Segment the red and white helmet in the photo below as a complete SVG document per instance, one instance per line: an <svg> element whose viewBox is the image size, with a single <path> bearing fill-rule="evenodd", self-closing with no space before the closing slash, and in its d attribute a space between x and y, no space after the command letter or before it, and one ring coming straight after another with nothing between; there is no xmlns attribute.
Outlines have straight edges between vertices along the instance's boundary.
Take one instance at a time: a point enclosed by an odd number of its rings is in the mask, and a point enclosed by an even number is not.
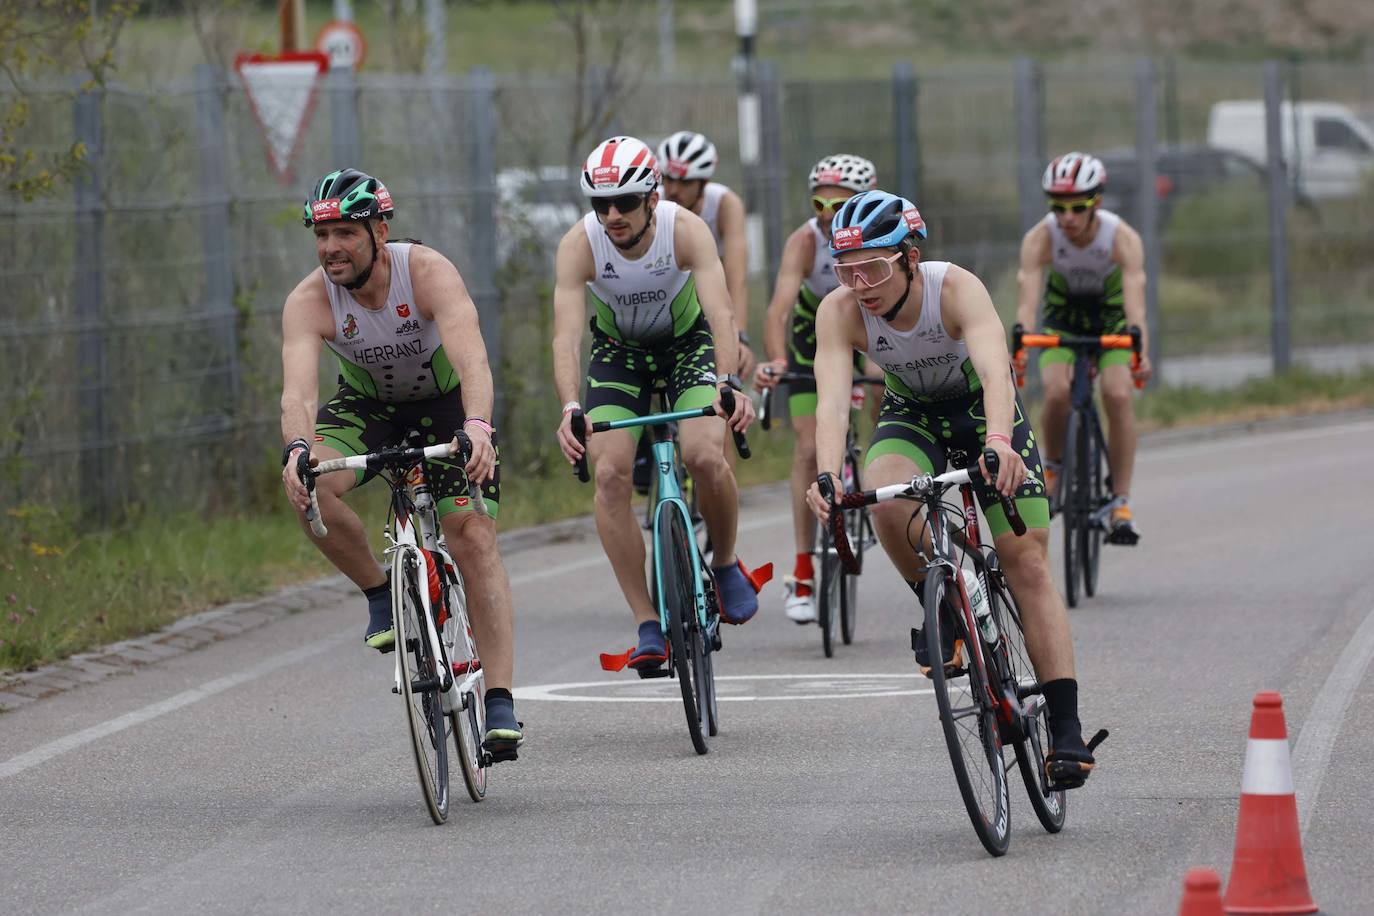
<svg viewBox="0 0 1374 916"><path fill-rule="evenodd" d="M849 154L836 154L821 159L811 170L808 181L811 193L822 186L837 186L860 192L876 189L876 168L872 162L864 158Z"/></svg>
<svg viewBox="0 0 1374 916"><path fill-rule="evenodd" d="M714 174L718 159L716 148L710 140L700 133L683 130L670 135L660 143L657 152L661 173L666 177L681 180L709 180Z"/></svg>
<svg viewBox="0 0 1374 916"><path fill-rule="evenodd" d="M1042 178L1042 188L1049 195L1087 195L1100 191L1106 183L1107 173L1104 165L1098 158L1079 152L1070 152L1056 158L1049 163Z"/></svg>
<svg viewBox="0 0 1374 916"><path fill-rule="evenodd" d="M583 195L590 197L610 197L633 193L648 194L657 188L660 178L657 160L650 148L640 140L626 136L617 136L604 141L591 153L583 165L580 184Z"/></svg>

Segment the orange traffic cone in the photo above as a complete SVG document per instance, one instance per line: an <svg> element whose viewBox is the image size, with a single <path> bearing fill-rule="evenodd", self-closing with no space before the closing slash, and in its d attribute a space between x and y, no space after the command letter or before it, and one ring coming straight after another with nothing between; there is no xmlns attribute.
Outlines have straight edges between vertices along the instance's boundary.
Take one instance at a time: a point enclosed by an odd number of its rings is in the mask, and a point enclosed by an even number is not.
<svg viewBox="0 0 1374 916"><path fill-rule="evenodd" d="M1227 914L1270 914L1274 916L1315 913L1318 909L1311 896L1306 877L1281 696L1276 692L1260 692L1255 696L1245 763L1233 863L1223 903Z"/></svg>
<svg viewBox="0 0 1374 916"><path fill-rule="evenodd" d="M1184 893L1177 916L1225 916L1222 906L1220 893L1221 881L1217 872L1209 868L1196 867L1189 870L1184 879Z"/></svg>

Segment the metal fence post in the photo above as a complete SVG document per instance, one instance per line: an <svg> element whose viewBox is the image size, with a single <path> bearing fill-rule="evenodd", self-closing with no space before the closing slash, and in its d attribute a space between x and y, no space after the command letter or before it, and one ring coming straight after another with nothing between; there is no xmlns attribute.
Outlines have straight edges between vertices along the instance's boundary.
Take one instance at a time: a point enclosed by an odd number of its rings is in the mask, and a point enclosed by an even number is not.
<svg viewBox="0 0 1374 916"><path fill-rule="evenodd" d="M357 104L357 89L356 74L352 68L331 68L326 75L326 86L330 101L331 127L331 151L334 158L331 168L339 169L349 167L361 169Z"/></svg>
<svg viewBox="0 0 1374 916"><path fill-rule="evenodd" d="M1282 139L1281 120L1283 87L1279 62L1269 61L1264 66L1263 74L1266 115L1266 127L1271 297L1271 350L1273 371L1277 374L1287 370L1291 363L1291 348L1288 301L1289 281L1286 223L1289 189Z"/></svg>
<svg viewBox="0 0 1374 916"><path fill-rule="evenodd" d="M1019 57L1015 64L1014 96L1015 114L1018 144L1017 175L1022 232L1027 231L1044 216L1044 210L1040 182L1046 159L1043 119L1043 79L1040 66L1029 57Z"/></svg>
<svg viewBox="0 0 1374 916"><path fill-rule="evenodd" d="M202 248L205 267L206 299L209 306L224 316L220 324L221 333L228 349L228 407L235 432L240 415L241 373L239 361L238 328L232 271L232 237L228 227L230 219L227 150L228 145L221 77L217 70L207 63L195 67L197 102L197 144L199 148ZM235 473L241 480L243 471L242 462L234 462Z"/></svg>
<svg viewBox="0 0 1374 916"><path fill-rule="evenodd" d="M80 469L80 492L82 515L102 524L109 522L112 511L110 462L104 452L110 440L106 404L106 368L103 313L103 227L104 211L101 182L101 161L103 149L102 96L99 92L86 90L77 94L74 110L75 139L86 146L85 166L75 179L76 232L74 270L75 311L79 330L77 339L78 419L81 440Z"/></svg>
<svg viewBox="0 0 1374 916"><path fill-rule="evenodd" d="M764 237L765 287L775 277L784 242L783 231L783 191L784 169L781 136L780 88L775 66L772 61L759 61L757 71L757 85L760 101L760 122L761 144L759 170Z"/></svg>
<svg viewBox="0 0 1374 916"><path fill-rule="evenodd" d="M1157 143L1158 123L1155 64L1149 59L1140 59L1136 69L1136 125L1137 195L1135 210L1144 251L1146 278L1146 326L1149 354L1155 370L1151 384L1158 384L1160 377L1161 349L1158 286L1160 275L1160 241L1157 184Z"/></svg>
<svg viewBox="0 0 1374 916"><path fill-rule="evenodd" d="M471 209L467 225L480 228L467 234L471 252L469 273L465 280L479 314L480 325L494 377L502 373L501 319L495 275L497 265L496 234L489 228L497 225L497 209L496 180L493 151L495 146L494 81L492 73L484 67L475 67L469 73L467 84L469 96L469 122L467 126L471 171ZM500 425L504 399L502 389L498 384L494 390L493 422Z"/></svg>
<svg viewBox="0 0 1374 916"><path fill-rule="evenodd" d="M916 79L910 62L900 61L895 64L893 71L893 83L895 158L896 176L894 186L900 196L919 203L919 152L916 115L917 89Z"/></svg>

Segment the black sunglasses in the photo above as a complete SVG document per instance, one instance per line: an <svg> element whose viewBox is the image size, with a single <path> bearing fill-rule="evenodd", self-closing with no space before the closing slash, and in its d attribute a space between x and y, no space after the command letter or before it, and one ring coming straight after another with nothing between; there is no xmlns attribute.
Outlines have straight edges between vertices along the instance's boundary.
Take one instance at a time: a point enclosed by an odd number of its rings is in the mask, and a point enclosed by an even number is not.
<svg viewBox="0 0 1374 916"><path fill-rule="evenodd" d="M613 205L620 214L628 214L641 206L647 199L648 195L636 194L627 194L614 197L594 197L589 200L594 211L601 215L607 215Z"/></svg>

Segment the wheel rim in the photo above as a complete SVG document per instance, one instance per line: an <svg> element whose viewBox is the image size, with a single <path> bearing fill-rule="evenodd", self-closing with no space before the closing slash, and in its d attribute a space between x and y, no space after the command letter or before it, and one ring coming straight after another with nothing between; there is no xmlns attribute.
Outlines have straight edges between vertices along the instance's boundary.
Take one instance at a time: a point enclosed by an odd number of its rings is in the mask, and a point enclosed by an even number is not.
<svg viewBox="0 0 1374 916"><path fill-rule="evenodd" d="M664 607L669 623L669 640L672 665L678 679L690 736L697 753L704 754L708 752L703 704L698 701L700 679L695 656L701 654L693 651L688 641L694 641L696 632L694 598L688 584L692 574L685 522L677 506L667 506L659 515L658 544L669 553L661 567L665 578L661 589L664 599Z"/></svg>
<svg viewBox="0 0 1374 916"><path fill-rule="evenodd" d="M420 625L420 615L423 611L418 591L418 567L414 554L408 551L398 551L393 570L393 601L393 610L396 629L396 649L401 670L402 695L407 707L407 717L418 776L426 804L435 823L442 824L446 819L448 808L447 716L442 712L439 692L435 691L414 691L411 686L417 678L433 676L434 662Z"/></svg>
<svg viewBox="0 0 1374 916"><path fill-rule="evenodd" d="M462 697L466 709L455 709L450 716L456 754L459 760L465 786L471 799L476 802L483 800L486 792L488 771L485 765L482 745L485 735L484 716L485 675L480 673L472 688ZM468 639L458 636L466 626L466 617L460 613L453 613L445 624L444 637L451 661L461 670L476 658L468 650ZM466 674L455 674L455 679L465 678Z"/></svg>
<svg viewBox="0 0 1374 916"><path fill-rule="evenodd" d="M840 602L841 572L835 547L828 531L823 541L822 563L818 601L818 614L823 643L824 657L833 657L835 622Z"/></svg>

